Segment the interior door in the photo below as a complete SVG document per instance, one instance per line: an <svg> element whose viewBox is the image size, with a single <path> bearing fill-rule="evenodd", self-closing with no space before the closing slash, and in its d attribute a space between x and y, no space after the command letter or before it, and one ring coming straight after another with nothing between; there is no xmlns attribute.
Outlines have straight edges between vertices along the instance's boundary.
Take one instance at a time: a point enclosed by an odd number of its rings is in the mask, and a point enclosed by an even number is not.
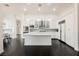
<svg viewBox="0 0 79 59"><path fill-rule="evenodd" d="M58 24L60 24L60 39L65 42L66 42L66 33L65 28L66 30L65 21L62 21Z"/></svg>
<svg viewBox="0 0 79 59"><path fill-rule="evenodd" d="M64 23L62 24L61 25L61 40L65 42L65 23Z"/></svg>

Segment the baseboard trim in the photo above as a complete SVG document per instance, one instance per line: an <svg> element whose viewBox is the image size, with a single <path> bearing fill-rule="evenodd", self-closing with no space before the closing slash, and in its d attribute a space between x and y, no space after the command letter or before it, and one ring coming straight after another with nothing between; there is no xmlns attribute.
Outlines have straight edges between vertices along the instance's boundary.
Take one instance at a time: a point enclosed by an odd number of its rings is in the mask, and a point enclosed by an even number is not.
<svg viewBox="0 0 79 59"><path fill-rule="evenodd" d="M61 40L56 38L52 38L52 40L57 40L64 44L68 46L75 51L79 53L79 51L76 51L73 47L69 45L65 42Z"/></svg>
<svg viewBox="0 0 79 59"><path fill-rule="evenodd" d="M71 48L75 50L72 46L69 45L65 42L61 40L58 41L63 42L61 43L65 44Z"/></svg>

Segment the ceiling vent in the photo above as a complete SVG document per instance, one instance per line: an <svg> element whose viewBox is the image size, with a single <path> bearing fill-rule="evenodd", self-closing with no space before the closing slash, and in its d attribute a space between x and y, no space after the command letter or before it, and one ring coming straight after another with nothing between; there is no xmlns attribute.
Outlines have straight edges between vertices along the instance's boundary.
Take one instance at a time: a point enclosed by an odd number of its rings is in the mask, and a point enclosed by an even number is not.
<svg viewBox="0 0 79 59"><path fill-rule="evenodd" d="M11 5L7 4L4 4L4 6L9 7Z"/></svg>
<svg viewBox="0 0 79 59"><path fill-rule="evenodd" d="M38 4L39 7L43 6L41 5L43 4Z"/></svg>

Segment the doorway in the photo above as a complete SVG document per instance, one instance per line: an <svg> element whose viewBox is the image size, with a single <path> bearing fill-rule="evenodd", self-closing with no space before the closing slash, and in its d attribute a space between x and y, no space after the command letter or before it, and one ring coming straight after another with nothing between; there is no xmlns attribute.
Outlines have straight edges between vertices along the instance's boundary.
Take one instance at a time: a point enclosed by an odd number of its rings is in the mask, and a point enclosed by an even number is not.
<svg viewBox="0 0 79 59"><path fill-rule="evenodd" d="M61 21L59 22L60 30L60 40L66 42L66 24L64 19L63 21Z"/></svg>
<svg viewBox="0 0 79 59"><path fill-rule="evenodd" d="M16 30L17 33L16 34L17 39L21 39L21 31L20 33L21 29L20 31L21 27L21 21L20 20L16 20L16 25L17 23L16 28L17 32Z"/></svg>

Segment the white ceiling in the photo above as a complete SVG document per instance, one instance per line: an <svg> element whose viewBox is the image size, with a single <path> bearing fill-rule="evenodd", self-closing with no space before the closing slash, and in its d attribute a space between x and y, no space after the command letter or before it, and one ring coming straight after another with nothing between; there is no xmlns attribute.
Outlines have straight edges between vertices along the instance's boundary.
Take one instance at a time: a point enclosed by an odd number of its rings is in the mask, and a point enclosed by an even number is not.
<svg viewBox="0 0 79 59"><path fill-rule="evenodd" d="M7 4L10 6L5 6L5 4L0 4L0 6L1 12L5 13L9 14L8 13L21 14L23 13L28 14L59 14L64 11L70 9L75 5L71 3L52 3L50 4L46 3L42 3L42 6L37 6L40 4L36 3L29 4L23 3L10 3L12 4ZM56 11L53 11L53 9L56 9ZM24 11L24 7L26 10L27 11ZM40 7L40 11L38 10Z"/></svg>

